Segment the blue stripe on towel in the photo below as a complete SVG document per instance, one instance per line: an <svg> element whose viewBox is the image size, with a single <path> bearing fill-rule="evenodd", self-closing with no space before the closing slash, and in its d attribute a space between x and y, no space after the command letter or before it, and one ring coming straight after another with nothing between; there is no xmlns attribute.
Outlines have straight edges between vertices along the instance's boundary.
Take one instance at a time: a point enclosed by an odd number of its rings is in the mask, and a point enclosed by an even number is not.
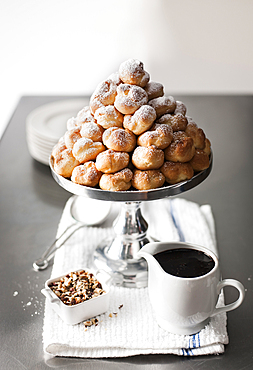
<svg viewBox="0 0 253 370"><path fill-rule="evenodd" d="M173 202L174 201L170 200L170 211L171 215L174 225L177 230L179 237L180 241L185 242L185 238L180 225L179 221L176 219L175 212L173 204Z"/></svg>
<svg viewBox="0 0 253 370"><path fill-rule="evenodd" d="M192 347L195 348L196 348L196 338L195 334L193 335L192 336Z"/></svg>
<svg viewBox="0 0 253 370"><path fill-rule="evenodd" d="M185 348L180 349L182 350L183 357L184 356L193 356L194 355L191 349L189 348L190 349Z"/></svg>

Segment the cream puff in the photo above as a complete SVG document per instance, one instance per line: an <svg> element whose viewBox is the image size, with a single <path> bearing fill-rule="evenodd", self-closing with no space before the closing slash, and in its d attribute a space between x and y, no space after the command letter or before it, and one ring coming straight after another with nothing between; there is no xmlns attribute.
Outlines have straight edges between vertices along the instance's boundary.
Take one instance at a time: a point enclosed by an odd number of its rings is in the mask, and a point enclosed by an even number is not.
<svg viewBox="0 0 253 370"><path fill-rule="evenodd" d="M132 171L128 168L126 168L122 170L113 174L104 174L102 175L100 180L99 185L102 190L113 191L124 191L129 190L131 186L131 182L133 175Z"/></svg>

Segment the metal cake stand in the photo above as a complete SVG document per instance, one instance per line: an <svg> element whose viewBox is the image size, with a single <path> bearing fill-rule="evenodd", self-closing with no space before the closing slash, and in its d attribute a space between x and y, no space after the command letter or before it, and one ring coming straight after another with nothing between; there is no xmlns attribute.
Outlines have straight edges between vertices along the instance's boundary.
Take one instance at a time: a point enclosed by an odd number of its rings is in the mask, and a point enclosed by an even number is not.
<svg viewBox="0 0 253 370"><path fill-rule="evenodd" d="M65 178L57 174L54 170L52 156L50 159L50 166L54 180L63 188L73 194L98 200L114 202L121 202L120 212L114 222L113 226L115 234L114 238L107 240L103 240L97 247L94 252L93 259L93 264L96 269L102 269L111 274L114 278L115 283L120 282L121 285L127 287L143 287L147 286L147 266L146 261L142 258L137 257L138 251L146 244L155 240L155 239L148 235L148 224L141 214L141 202L156 200L173 196L180 194L195 187L207 178L211 171L213 162L211 153L209 168L194 175L190 180L184 181L174 185L164 186L160 188L145 191L133 190L115 192L111 191L106 191L99 188L93 188L73 183L70 179Z"/></svg>

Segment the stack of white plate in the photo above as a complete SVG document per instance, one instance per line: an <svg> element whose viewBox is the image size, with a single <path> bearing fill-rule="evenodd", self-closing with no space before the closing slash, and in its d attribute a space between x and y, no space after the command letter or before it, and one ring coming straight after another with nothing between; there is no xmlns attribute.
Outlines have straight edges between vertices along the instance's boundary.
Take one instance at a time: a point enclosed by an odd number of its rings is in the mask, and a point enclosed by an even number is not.
<svg viewBox="0 0 253 370"><path fill-rule="evenodd" d="M34 159L44 164L49 165L49 157L54 146L67 130L67 120L72 117L76 117L77 113L85 106L86 106L90 103L87 99L72 99L68 100L64 100L58 101L41 106L34 110L27 116L26 123L26 135L29 152Z"/></svg>

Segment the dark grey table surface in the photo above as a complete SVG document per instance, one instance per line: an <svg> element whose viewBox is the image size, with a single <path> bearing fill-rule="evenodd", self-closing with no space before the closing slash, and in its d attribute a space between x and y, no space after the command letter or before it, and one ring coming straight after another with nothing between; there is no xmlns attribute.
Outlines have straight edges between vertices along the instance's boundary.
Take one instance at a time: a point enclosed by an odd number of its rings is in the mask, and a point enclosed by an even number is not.
<svg viewBox="0 0 253 370"><path fill-rule="evenodd" d="M234 278L240 280L246 288L246 297L241 307L227 314L228 324L229 344L225 346L225 353L219 356L179 357L171 355L151 355L112 359L50 358L44 355L42 345L42 331L45 301L40 291L51 272L51 267L44 271L36 272L32 269L32 263L45 249L54 238L63 207L70 194L56 184L51 175L49 167L34 160L29 154L26 142L25 122L28 114L35 108L49 102L76 97L56 96L24 96L19 101L0 143L1 174L0 179L0 298L0 334L1 338L0 355L0 368L8 370L57 368L62 369L128 369L132 368L145 369L223 369L253 369L253 305L252 286L253 254L252 242L253 198L252 194L253 174L253 134L253 96L174 96L187 104L188 112L211 140L214 156L213 169L209 177L197 187L181 195L185 198L203 204L211 204L215 219L223 278ZM237 294L233 288L226 288L225 295L227 303L237 298Z"/></svg>

